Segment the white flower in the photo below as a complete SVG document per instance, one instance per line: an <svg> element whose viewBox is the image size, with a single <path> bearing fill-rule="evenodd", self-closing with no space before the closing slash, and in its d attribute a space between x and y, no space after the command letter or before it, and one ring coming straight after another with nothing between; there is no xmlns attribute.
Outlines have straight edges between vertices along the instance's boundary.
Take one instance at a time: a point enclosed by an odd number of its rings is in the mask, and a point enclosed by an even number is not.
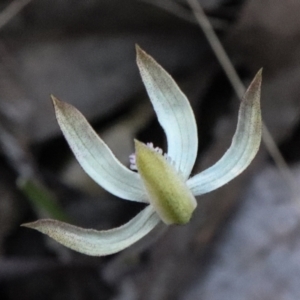
<svg viewBox="0 0 300 300"><path fill-rule="evenodd" d="M260 91L261 83L261 71L259 71L246 92L240 106L237 128L230 147L221 159L211 167L200 173L189 178L196 159L198 144L197 129L193 112L188 100L168 73L151 57L137 46L137 62L141 76L159 121L167 136L168 147L167 156L156 149L135 140L135 147L136 151L134 160L138 173L131 170L122 165L104 142L95 132L84 117L76 108L53 97L53 101L58 122L62 131L78 161L88 175L106 190L122 199L141 202L148 204L145 209L123 226L111 230L101 231L80 228L72 225L54 220L46 219L23 225L46 234L65 246L82 253L95 256L101 256L115 253L124 249L143 237L162 221L167 224L184 224L189 221L197 204L194 197L214 190L227 183L241 173L250 163L258 151L261 139Z"/></svg>

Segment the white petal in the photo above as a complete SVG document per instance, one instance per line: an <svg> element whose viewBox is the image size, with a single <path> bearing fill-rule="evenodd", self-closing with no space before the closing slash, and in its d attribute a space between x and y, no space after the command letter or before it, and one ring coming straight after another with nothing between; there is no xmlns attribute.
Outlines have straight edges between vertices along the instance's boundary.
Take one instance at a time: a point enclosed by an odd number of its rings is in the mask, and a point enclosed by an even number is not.
<svg viewBox="0 0 300 300"><path fill-rule="evenodd" d="M56 114L57 120L62 131L72 150L78 161L87 174L96 182L105 189L111 193L121 198L141 202L148 202L140 177L138 174L130 170L124 166L118 161L109 148L91 127L85 118L76 108L71 105L61 101L52 96L53 101Z"/></svg>
<svg viewBox="0 0 300 300"><path fill-rule="evenodd" d="M246 169L258 151L261 140L262 126L260 106L261 74L261 69L257 74L247 90L240 106L237 128L230 147L221 159L211 167L188 180L187 185L195 196L207 193L220 187L230 181Z"/></svg>
<svg viewBox="0 0 300 300"><path fill-rule="evenodd" d="M137 46L137 62L141 76L149 96L157 115L158 119L166 134L168 143L168 154L175 163L175 168L181 172L186 180L189 176L195 162L198 146L198 142L197 129L194 115L189 102L170 75L151 57Z"/></svg>
<svg viewBox="0 0 300 300"><path fill-rule="evenodd" d="M160 221L160 219L151 205L149 205L135 217L123 226L111 230L103 231L99 231L91 229L85 229L55 220L47 219L37 221L32 223L24 224L22 226L28 227L39 231L49 236L58 242L65 246L81 253L93 256L102 256L116 253L128 247L143 237L153 229Z"/></svg>

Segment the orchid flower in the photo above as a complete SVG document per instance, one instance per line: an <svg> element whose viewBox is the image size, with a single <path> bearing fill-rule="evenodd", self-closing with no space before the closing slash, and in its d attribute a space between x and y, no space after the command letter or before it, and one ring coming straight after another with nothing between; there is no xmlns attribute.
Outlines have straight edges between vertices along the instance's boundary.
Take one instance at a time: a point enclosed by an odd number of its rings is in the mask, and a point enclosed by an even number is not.
<svg viewBox="0 0 300 300"><path fill-rule="evenodd" d="M181 225L189 222L197 203L195 197L212 191L224 185L240 174L250 163L258 151L261 139L261 118L260 105L261 71L259 71L247 90L240 104L237 127L230 147L220 160L216 162L213 166L194 176L190 177L197 156L198 144L197 129L194 115L187 99L170 75L151 57L137 46L137 63L142 79L160 123L166 134L168 147L167 154L163 154L162 150L135 140L135 153L131 158L131 170L121 164L105 143L95 132L81 113L71 105L52 97L58 123L69 145L81 166L91 178L110 193L123 199L145 203L146 207L125 225L111 230L99 231L92 229L85 229L55 220L44 219L22 225L42 232L58 242L76 251L93 256L103 256L118 252L128 247L146 235L157 225L162 222L168 225L175 224Z"/></svg>

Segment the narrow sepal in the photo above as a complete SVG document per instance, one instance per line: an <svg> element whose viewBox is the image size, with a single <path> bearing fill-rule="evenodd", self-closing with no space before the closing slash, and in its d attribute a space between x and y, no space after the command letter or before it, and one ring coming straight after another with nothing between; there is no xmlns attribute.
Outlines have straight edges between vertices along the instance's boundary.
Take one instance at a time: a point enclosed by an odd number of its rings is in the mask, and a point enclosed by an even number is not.
<svg viewBox="0 0 300 300"><path fill-rule="evenodd" d="M188 100L171 76L150 56L146 53L138 46L136 46L137 54L137 64L139 68L142 79L160 123L166 134L168 145L168 156L172 158L176 169L182 173L183 177L187 179L190 174L196 159L198 146L198 140L197 129L194 115L192 109Z"/></svg>
<svg viewBox="0 0 300 300"><path fill-rule="evenodd" d="M239 111L237 128L230 147L221 159L216 164L188 180L187 185L195 196L207 193L220 187L229 182L247 168L255 156L260 146L262 131L262 125L260 105L261 84L262 76L262 70L260 70L255 77L246 92L242 100Z"/></svg>
<svg viewBox="0 0 300 300"><path fill-rule="evenodd" d="M109 148L93 129L85 118L76 108L71 105L61 101L53 96L52 97L58 123L69 145L81 166L92 179L109 192L123 199L141 202L148 202L141 180L138 174L130 170L120 163Z"/></svg>
<svg viewBox="0 0 300 300"><path fill-rule="evenodd" d="M145 209L123 226L111 230L103 231L99 231L92 229L85 229L62 222L50 219L44 219L31 223L23 224L22 226L34 229L47 235L63 245L71 249L81 253L93 256L103 256L116 253L128 247L143 237L148 233L160 222L160 219L150 204Z"/></svg>

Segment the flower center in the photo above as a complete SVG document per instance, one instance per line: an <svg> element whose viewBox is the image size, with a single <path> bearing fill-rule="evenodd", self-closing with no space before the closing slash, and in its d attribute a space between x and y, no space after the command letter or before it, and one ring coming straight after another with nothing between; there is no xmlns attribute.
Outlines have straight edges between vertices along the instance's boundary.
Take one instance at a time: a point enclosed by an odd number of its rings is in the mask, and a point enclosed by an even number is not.
<svg viewBox="0 0 300 300"><path fill-rule="evenodd" d="M128 167L132 170L137 171L138 169L136 163L136 153L134 153L129 156L130 166ZM154 146L152 142L149 142L145 145L148 147L158 153L162 155L168 160L169 160L167 155L165 152L164 154L162 149L158 147L154 147Z"/></svg>

